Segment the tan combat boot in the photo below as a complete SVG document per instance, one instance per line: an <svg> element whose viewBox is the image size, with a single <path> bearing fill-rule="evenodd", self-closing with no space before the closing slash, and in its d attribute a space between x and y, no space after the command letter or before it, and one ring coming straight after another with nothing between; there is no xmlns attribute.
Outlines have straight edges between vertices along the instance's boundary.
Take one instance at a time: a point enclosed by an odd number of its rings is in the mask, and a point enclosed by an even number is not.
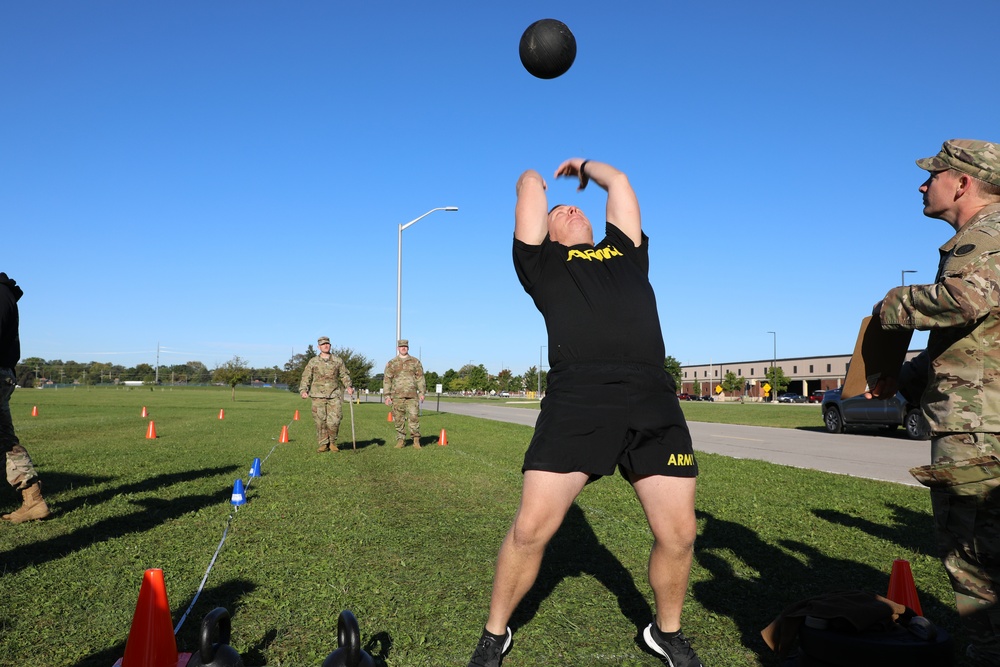
<svg viewBox="0 0 1000 667"><path fill-rule="evenodd" d="M413 440L413 448L416 449L421 449L422 447L420 443L420 435L418 434L414 434L412 438Z"/></svg>
<svg viewBox="0 0 1000 667"><path fill-rule="evenodd" d="M329 448L329 451L332 452L338 452L340 451L338 447L335 445L331 444Z"/></svg>
<svg viewBox="0 0 1000 667"><path fill-rule="evenodd" d="M405 445L405 441L401 439L398 439L396 443L395 448L398 449L403 448Z"/></svg>
<svg viewBox="0 0 1000 667"><path fill-rule="evenodd" d="M330 449L329 445L325 444L319 447L316 451L321 453L322 452L326 452L330 450Z"/></svg>
<svg viewBox="0 0 1000 667"><path fill-rule="evenodd" d="M2 516L3 520L16 524L45 518L50 515L50 510L41 494L40 486L41 486L40 480L27 488L21 491L23 500L22 506L14 512Z"/></svg>

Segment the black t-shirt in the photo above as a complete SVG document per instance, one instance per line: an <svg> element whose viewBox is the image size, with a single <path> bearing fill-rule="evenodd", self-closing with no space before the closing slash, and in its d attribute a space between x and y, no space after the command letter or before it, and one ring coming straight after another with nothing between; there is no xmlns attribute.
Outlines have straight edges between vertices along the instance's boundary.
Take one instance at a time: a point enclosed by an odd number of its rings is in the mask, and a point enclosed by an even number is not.
<svg viewBox="0 0 1000 667"><path fill-rule="evenodd" d="M641 245L637 248L629 237L609 222L604 239L594 247L583 245L568 247L552 241L547 236L541 245L529 245L515 239L513 249L515 270L521 283L543 316L548 334L549 365L553 368L579 361L628 361L646 363L662 367L665 354L654 293L648 278L648 237L643 233Z"/></svg>

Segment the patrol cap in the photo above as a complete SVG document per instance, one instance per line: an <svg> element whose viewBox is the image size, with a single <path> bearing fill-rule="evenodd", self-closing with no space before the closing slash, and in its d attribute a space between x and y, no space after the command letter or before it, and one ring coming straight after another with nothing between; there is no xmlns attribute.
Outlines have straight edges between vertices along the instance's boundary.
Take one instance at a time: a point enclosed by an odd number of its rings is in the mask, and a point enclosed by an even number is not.
<svg viewBox="0 0 1000 667"><path fill-rule="evenodd" d="M399 339L397 342L397 347L409 347L407 339Z"/></svg>
<svg viewBox="0 0 1000 667"><path fill-rule="evenodd" d="M321 345L326 344L330 344L330 338L326 336L322 336L318 338L318 344Z"/></svg>
<svg viewBox="0 0 1000 667"><path fill-rule="evenodd" d="M935 156L916 160L917 167L931 172L954 169L980 180L1000 187L1000 146L994 143L977 140L953 139L945 142L940 152Z"/></svg>

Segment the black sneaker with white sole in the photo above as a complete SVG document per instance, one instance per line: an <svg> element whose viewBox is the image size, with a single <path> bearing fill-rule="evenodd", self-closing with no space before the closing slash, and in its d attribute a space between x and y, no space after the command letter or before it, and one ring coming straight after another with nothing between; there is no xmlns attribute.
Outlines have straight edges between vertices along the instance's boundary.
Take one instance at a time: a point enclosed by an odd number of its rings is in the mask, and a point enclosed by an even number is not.
<svg viewBox="0 0 1000 667"><path fill-rule="evenodd" d="M705 667L691 646L689 640L679 631L671 637L667 637L662 634L653 621L643 632L643 637L646 645L651 651L663 659L664 663L670 667Z"/></svg>
<svg viewBox="0 0 1000 667"><path fill-rule="evenodd" d="M504 635L493 635L484 628L483 633L469 662L467 667L500 667L504 657L512 649L512 632L508 626Z"/></svg>

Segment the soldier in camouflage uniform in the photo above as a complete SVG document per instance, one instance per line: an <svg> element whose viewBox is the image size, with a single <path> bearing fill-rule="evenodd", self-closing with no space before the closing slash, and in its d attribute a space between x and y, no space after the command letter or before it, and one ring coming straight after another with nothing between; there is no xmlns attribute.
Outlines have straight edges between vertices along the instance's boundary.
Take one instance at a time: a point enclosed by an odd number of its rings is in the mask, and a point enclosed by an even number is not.
<svg viewBox="0 0 1000 667"><path fill-rule="evenodd" d="M419 404L425 400L425 383L424 372L420 360L408 354L408 340L400 338L397 342L398 355L389 361L385 368L383 386L386 405L391 407L397 435L396 448L404 448L406 433L406 422L409 422L414 449L420 449Z"/></svg>
<svg viewBox="0 0 1000 667"><path fill-rule="evenodd" d="M319 446L317 452L339 452L336 443L343 412L342 407L344 388L349 395L353 395L353 389L348 371L342 359L330 352L331 348L330 339L325 336L318 338L320 354L310 359L303 371L299 390L302 398L312 398L312 412L316 426Z"/></svg>
<svg viewBox="0 0 1000 667"><path fill-rule="evenodd" d="M28 453L21 444L15 432L9 407L9 400L16 386L15 366L20 357L18 301L23 294L21 288L4 273L0 273L0 452L5 456L6 478L9 484L22 494L23 505L12 513L2 515L2 520L17 524L50 516L50 511L41 493L41 483Z"/></svg>
<svg viewBox="0 0 1000 667"><path fill-rule="evenodd" d="M940 263L935 283L893 288L874 309L884 328L930 330L926 350L902 367L897 387L911 400L919 399L932 432L932 465L912 469L914 477L931 488L931 499L943 562L955 591L957 608L970 631L967 665L1000 665L1000 609L997 605L1000 580L1000 339L1000 145L984 141L949 140L937 155L916 162L931 175L921 187L925 216L946 220L957 233L940 248ZM895 393L898 379L890 378L877 384L873 393L881 398Z"/></svg>

